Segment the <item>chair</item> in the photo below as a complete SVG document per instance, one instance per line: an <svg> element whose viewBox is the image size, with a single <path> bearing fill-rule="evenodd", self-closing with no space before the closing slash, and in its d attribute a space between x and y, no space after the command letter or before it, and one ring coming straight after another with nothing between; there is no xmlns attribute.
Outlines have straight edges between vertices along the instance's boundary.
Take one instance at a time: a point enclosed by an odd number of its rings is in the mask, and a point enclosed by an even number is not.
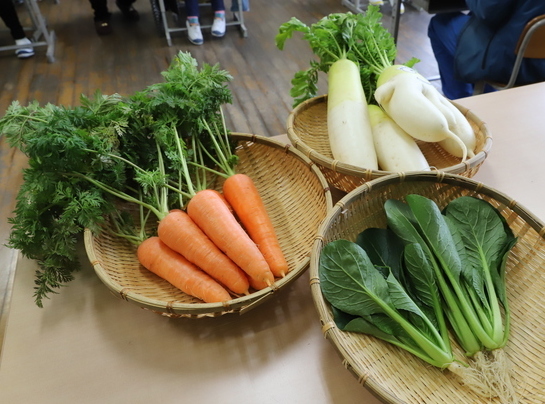
<svg viewBox="0 0 545 404"><path fill-rule="evenodd" d="M160 35L164 35L166 38L168 46L172 46L172 42L171 33L187 31L184 23L173 26L169 24L169 16L171 16L178 22L183 21L182 15L183 13L183 0L150 0L151 6L157 29ZM244 21L242 0L231 0L237 3L237 11L233 12L233 21L227 21L226 26L231 26L235 25L239 27L242 36L247 38L247 30ZM198 6L210 6L210 3L204 1L200 1ZM211 27L211 25L201 25L201 28L205 29Z"/></svg>
<svg viewBox="0 0 545 404"><path fill-rule="evenodd" d="M485 84L497 90L503 90L519 86L516 82L523 59L545 59L545 15L541 15L534 18L527 23L521 34L515 50L516 58L511 75L507 83L501 83L485 80L475 83L473 95L484 93Z"/></svg>
<svg viewBox="0 0 545 404"><path fill-rule="evenodd" d="M47 46L46 55L49 62L53 63L55 60L54 54L55 48L55 35L54 31L48 29L47 23L41 12L37 2L39 0L23 0L24 4L28 12L33 27L23 27L25 31L29 30L33 31L31 36L33 49L34 48L42 46ZM0 51L14 50L21 48L28 47L28 45L9 45L7 46L0 46Z"/></svg>

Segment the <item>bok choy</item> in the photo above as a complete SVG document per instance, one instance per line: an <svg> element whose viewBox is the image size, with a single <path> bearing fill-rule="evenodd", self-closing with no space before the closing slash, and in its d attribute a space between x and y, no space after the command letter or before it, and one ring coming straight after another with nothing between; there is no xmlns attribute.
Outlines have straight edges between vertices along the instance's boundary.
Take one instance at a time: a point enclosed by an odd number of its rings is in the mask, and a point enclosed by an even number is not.
<svg viewBox="0 0 545 404"><path fill-rule="evenodd" d="M423 196L414 194L405 196L406 202L390 199L384 205L388 227L384 229L369 228L358 235L355 243L345 240L336 240L329 243L322 250L319 269L320 283L324 296L332 306L335 322L340 330L365 333L382 339L408 351L430 364L453 372L472 390L486 397L499 397L502 402L517 402L515 388L509 372L509 363L503 351L509 337L510 319L505 280L505 267L508 255L517 240L509 226L496 208L486 201L475 197L463 196L452 200L442 212L435 202ZM453 338L465 352L467 358L455 358L450 342L449 330Z"/></svg>

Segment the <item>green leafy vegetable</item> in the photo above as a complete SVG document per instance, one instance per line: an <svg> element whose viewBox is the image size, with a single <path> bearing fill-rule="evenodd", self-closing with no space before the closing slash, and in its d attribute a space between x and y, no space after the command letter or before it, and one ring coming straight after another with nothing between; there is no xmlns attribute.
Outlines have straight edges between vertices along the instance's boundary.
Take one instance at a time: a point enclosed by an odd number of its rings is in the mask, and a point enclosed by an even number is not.
<svg viewBox="0 0 545 404"><path fill-rule="evenodd" d="M23 255L38 262L39 269L36 275L35 301L42 308L43 299L74 278L72 273L80 268L76 252L77 240L85 227L98 234L107 216L117 225L117 234L137 243L144 239L143 228L150 213L160 219L173 207L182 207L195 191L194 185L204 187L208 178L200 169L219 160L217 154L221 153L226 166L236 163L236 158L225 154L229 144L221 110L222 105L231 101L231 93L226 84L232 77L217 66L204 65L200 68L190 54L180 52L163 75L165 80L127 97L116 94L104 97L99 91L91 98L81 96L81 106L69 108L48 104L42 107L35 101L24 107L14 101L0 121L0 133L5 134L11 146L19 148L28 158L28 165L23 174L23 183L18 194L14 216L9 219L12 229L8 243L11 248L19 249ZM140 223L132 224L119 208L121 200L140 207Z"/></svg>
<svg viewBox="0 0 545 404"><path fill-rule="evenodd" d="M440 224L442 219L437 216L437 206L427 205L422 209L426 215L428 209L433 209L435 221L430 224L441 236L443 242L448 244L437 249L446 249L446 257L442 258L442 262L450 260L454 263L455 267L446 274L441 269L441 260L434 255L432 248L428 245L413 211L408 205L396 200L387 200L384 206L387 218L388 226L407 244L418 244L424 253L427 260L433 270L444 300L444 309L451 324L457 331L461 344L469 356L481 350L482 346L471 330L458 302L455 292L451 289L448 278L456 278L461 270L461 266L452 250L453 246L452 236Z"/></svg>
<svg viewBox="0 0 545 404"><path fill-rule="evenodd" d="M454 226L458 228L472 271L464 271L466 289L476 310L480 320L486 327L487 332L494 344L487 348L492 349L505 346L507 342L509 331L509 307L506 295L505 274L505 265L508 253L517 241L505 220L490 204L480 199L472 197L461 197L451 202L446 209L446 217L450 219ZM502 320L501 303L505 313L505 321Z"/></svg>
<svg viewBox="0 0 545 404"><path fill-rule="evenodd" d="M308 42L313 53L318 57L318 61L310 60L308 69L297 72L292 80L292 88L290 94L294 99L294 107L304 101L317 95L318 88L319 72L328 73L330 67L335 61L345 58L354 62L359 66L361 79L364 90L368 103L376 103L373 96L378 77L384 68L393 64L397 51L393 37L382 25L382 15L379 7L370 5L364 13L334 13L326 16L317 22L309 26L294 17L279 27L279 32L275 39L276 44L280 51L284 49L286 41L298 32L303 34L303 39ZM418 60L412 59L405 64L411 68Z"/></svg>
<svg viewBox="0 0 545 404"><path fill-rule="evenodd" d="M320 257L320 284L325 297L335 307L345 313L362 318L349 321L349 329L361 329L407 350L430 364L442 368L449 366L453 360L452 351L432 322L408 294L391 272L385 276L382 272L375 267L364 250L355 243L345 240L337 240L325 245ZM414 315L419 321L411 321Z"/></svg>
<svg viewBox="0 0 545 404"><path fill-rule="evenodd" d="M369 334L402 348L435 366L448 369L459 376L464 384L485 397L499 397L502 402L516 402L516 392L511 381L507 359L502 350L508 339L510 325L505 280L505 266L509 252L516 243L516 238L503 217L490 203L478 198L466 196L453 199L442 212L434 201L420 195L413 194L405 197L407 203L397 200L387 200L384 205L388 227L384 229L367 229L358 235L355 243L345 240L332 241L322 248L319 266L320 283L324 296L331 305L335 323L340 330ZM449 324L455 339L471 358L470 363L459 366L452 353L449 336Z"/></svg>

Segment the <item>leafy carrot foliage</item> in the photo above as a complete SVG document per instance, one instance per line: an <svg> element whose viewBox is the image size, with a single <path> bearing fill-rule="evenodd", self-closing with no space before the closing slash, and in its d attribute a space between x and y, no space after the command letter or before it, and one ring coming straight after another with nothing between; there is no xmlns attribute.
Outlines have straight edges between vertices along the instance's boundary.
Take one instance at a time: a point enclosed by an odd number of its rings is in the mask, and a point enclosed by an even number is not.
<svg viewBox="0 0 545 404"><path fill-rule="evenodd" d="M0 120L0 133L6 136L10 145L21 150L28 158L28 167L24 169L22 185L18 193L13 217L9 218L12 229L7 245L21 251L24 256L37 261L39 268L36 275L35 300L38 306L43 307L43 300L73 279L73 273L81 267L77 257L78 239L85 227L99 233L107 215L114 215L119 222L120 227L127 228L124 215L119 215L119 201L135 203L160 218L173 206L179 207L187 190L187 181L193 174L194 168L186 163L195 157L191 146L197 139L209 149L210 156L214 157L214 146L207 131L209 127L223 127L221 105L231 102L231 93L226 84L233 78L217 65L204 65L200 68L190 54L179 52L163 75L164 80L129 96L103 95L98 91L91 97L81 96L80 106L71 108L49 104L41 106L35 101L24 107L15 100Z"/></svg>

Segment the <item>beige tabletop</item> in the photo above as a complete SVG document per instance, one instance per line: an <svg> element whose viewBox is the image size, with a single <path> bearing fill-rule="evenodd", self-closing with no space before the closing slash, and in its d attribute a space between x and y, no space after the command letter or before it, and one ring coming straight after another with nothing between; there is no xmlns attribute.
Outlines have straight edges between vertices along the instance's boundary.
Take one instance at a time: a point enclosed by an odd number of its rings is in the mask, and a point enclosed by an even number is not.
<svg viewBox="0 0 545 404"><path fill-rule="evenodd" d="M242 316L231 315L210 319L168 319L136 307L110 294L88 266L78 273L76 279L39 309L34 305L32 295L35 263L19 257L0 368L0 404L139 403L299 404L375 404L379 403L344 367L334 348L323 336L305 275L270 300ZM486 122L494 140L490 155L475 178L511 196L543 220L545 216L545 180L541 168L545 147L545 83L458 100Z"/></svg>

